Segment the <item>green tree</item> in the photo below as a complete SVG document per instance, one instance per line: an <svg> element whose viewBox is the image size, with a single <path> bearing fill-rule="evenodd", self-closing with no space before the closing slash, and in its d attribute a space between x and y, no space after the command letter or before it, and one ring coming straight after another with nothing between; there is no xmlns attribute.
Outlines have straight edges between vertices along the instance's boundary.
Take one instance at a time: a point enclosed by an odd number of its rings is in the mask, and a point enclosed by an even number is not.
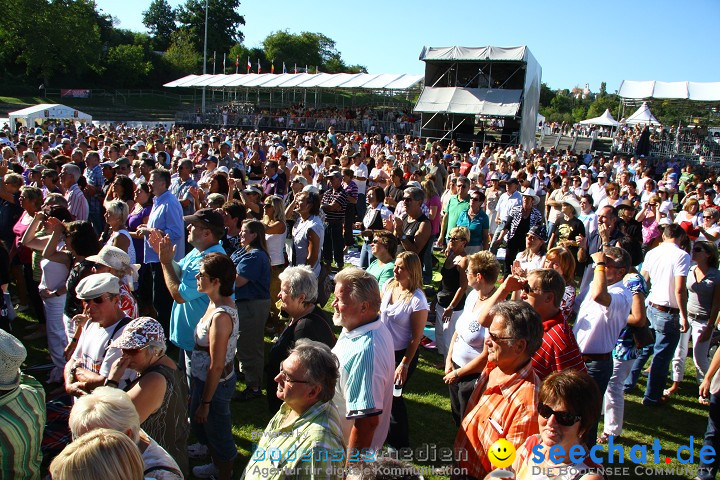
<svg viewBox="0 0 720 480"><path fill-rule="evenodd" d="M607 86L606 82L601 82L600 88L598 96L603 96L607 95Z"/></svg>
<svg viewBox="0 0 720 480"><path fill-rule="evenodd" d="M619 120L618 116L619 102L619 98L615 95L599 95L592 103L588 109L587 116L591 118L597 117L603 114L606 109L610 109L610 111L616 120Z"/></svg>
<svg viewBox="0 0 720 480"><path fill-rule="evenodd" d="M365 66L359 65L347 66L341 57L334 41L321 33L303 32L295 34L285 30L271 33L262 43L266 58L282 63L284 61L288 66L297 64L300 68L306 65L313 71L316 66L323 72L334 73L366 71Z"/></svg>
<svg viewBox="0 0 720 480"><path fill-rule="evenodd" d="M166 0L153 0L147 9L143 13L143 23L150 32L153 38L153 45L156 50L166 51L170 44L172 33L176 31L177 27L175 22L176 18L176 13Z"/></svg>
<svg viewBox="0 0 720 480"><path fill-rule="evenodd" d="M202 73L198 69L202 62L202 55L196 51L191 38L187 31L182 29L175 32L171 35L171 42L163 58L167 65L179 75L185 75L195 73Z"/></svg>
<svg viewBox="0 0 720 480"><path fill-rule="evenodd" d="M132 45L124 44L109 49L106 61L107 67L106 73L113 78L119 88L133 87L141 85L152 69L152 63L146 59L144 48L140 45Z"/></svg>
<svg viewBox="0 0 720 480"><path fill-rule="evenodd" d="M61 73L77 77L89 71L98 71L101 50L99 15L92 0L67 0L50 2L46 0L5 0L0 23L1 37L4 45L0 49L24 67L28 76L37 76L47 86L54 75Z"/></svg>
<svg viewBox="0 0 720 480"><path fill-rule="evenodd" d="M238 27L245 24L244 17L237 12L240 4L240 0L208 0L208 35L207 40L208 62L212 59L213 51L217 53L222 60L222 53L228 53L234 44L242 42L244 36ZM203 52L205 25L205 0L187 0L185 4L177 10L177 18L182 28L186 30L196 51Z"/></svg>
<svg viewBox="0 0 720 480"><path fill-rule="evenodd" d="M540 96L540 107L549 107L550 103L556 94L545 82L541 83Z"/></svg>
<svg viewBox="0 0 720 480"><path fill-rule="evenodd" d="M574 105L573 98L569 94L567 95L559 93L550 101L550 106L554 108L557 112L562 114L571 112Z"/></svg>

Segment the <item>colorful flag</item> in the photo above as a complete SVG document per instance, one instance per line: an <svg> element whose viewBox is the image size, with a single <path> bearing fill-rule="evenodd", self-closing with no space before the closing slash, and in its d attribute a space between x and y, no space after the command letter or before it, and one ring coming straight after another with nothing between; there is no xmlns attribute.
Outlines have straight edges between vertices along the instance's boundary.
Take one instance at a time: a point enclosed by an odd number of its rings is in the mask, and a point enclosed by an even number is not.
<svg viewBox="0 0 720 480"><path fill-rule="evenodd" d="M294 73L297 74L298 72L297 65L295 62L294 69Z"/></svg>
<svg viewBox="0 0 720 480"><path fill-rule="evenodd" d="M226 55L224 52L223 57L223 72L221 73L225 74L226 72Z"/></svg>
<svg viewBox="0 0 720 480"><path fill-rule="evenodd" d="M257 59L257 73L260 74L261 72L261 67L259 59Z"/></svg>
<svg viewBox="0 0 720 480"><path fill-rule="evenodd" d="M271 74L274 74L275 73L274 62L275 61L271 62Z"/></svg>
<svg viewBox="0 0 720 480"><path fill-rule="evenodd" d="M236 56L236 60L235 64L236 68L236 74L238 74L239 64L239 56Z"/></svg>
<svg viewBox="0 0 720 480"><path fill-rule="evenodd" d="M250 59L248 56L247 65L247 73L250 73L251 69L251 64Z"/></svg>
<svg viewBox="0 0 720 480"><path fill-rule="evenodd" d="M283 74L287 73L286 66L285 67L285 62L283 62Z"/></svg>

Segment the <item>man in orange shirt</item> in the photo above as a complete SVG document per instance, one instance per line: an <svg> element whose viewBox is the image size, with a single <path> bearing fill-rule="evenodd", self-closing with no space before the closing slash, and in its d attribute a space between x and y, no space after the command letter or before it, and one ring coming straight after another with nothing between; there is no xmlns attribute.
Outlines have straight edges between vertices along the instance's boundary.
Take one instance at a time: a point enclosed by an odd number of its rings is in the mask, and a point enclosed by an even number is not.
<svg viewBox="0 0 720 480"><path fill-rule="evenodd" d="M486 453L498 439L505 438L518 449L530 435L538 433L537 408L539 391L541 383L532 366L531 357L542 344L543 330L542 323L537 313L526 302L509 301L496 304L488 313L492 320L485 342L488 348L488 363L480 378L468 404L465 415L455 441L458 468L465 470L465 476L455 478L483 479L493 468Z"/></svg>

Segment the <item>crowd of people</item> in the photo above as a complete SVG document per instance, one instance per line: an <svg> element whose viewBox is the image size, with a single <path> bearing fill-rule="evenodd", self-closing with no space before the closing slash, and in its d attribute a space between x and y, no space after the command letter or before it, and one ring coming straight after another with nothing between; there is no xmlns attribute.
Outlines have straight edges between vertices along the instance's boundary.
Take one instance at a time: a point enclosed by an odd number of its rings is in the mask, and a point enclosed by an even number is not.
<svg viewBox="0 0 720 480"><path fill-rule="evenodd" d="M246 478L339 478L354 465L372 463L375 452L398 453L415 444L403 392L412 386L422 348L435 349L455 424L456 466L465 478L483 479L495 468L487 452L502 437L519 451L511 468L518 479L535 479L536 450L561 445L566 454L539 462L544 469L558 469L556 478L603 479L591 457L570 455L572 445L606 444L623 435L625 393L636 390L642 373L649 375L641 403L649 409L671 402L681 385L690 344L698 382L697 402L710 407L704 444L719 448L720 356L707 357L719 314L720 177L710 165L684 165L677 161L472 144L467 147L403 136L324 131L275 133L235 130L133 129L107 128L1 131L0 200L0 433L1 478L38 478L48 467L53 479L107 478L229 478L241 468ZM264 397L272 417L247 464L238 465L231 405ZM43 386L21 369L28 347L44 341L52 367ZM700 479L715 478L718 461L700 463ZM30 330L21 331L15 313L31 315ZM190 469L190 458L209 460ZM265 335L275 336L267 354ZM357 249L356 265L346 264Z"/></svg>

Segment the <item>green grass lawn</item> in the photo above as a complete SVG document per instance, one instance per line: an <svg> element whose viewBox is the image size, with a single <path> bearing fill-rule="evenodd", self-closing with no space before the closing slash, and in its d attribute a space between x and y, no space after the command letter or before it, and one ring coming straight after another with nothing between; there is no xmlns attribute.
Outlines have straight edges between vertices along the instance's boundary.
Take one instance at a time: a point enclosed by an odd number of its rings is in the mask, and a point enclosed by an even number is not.
<svg viewBox="0 0 720 480"><path fill-rule="evenodd" d="M646 377L641 378L639 389L633 394L626 396L625 427L620 443L626 447L626 455L633 444L651 444L654 438L658 438L662 447L660 458L662 463L668 455L673 459L667 468L683 467L675 458L675 452L680 446L689 444L690 435L694 437L694 454L696 463L707 421L707 408L697 403L697 383L695 379L695 370L689 354L685 378L680 391L669 404L657 408L642 407L641 402ZM422 348L418 367L404 393L409 412L411 441L414 450L427 444L431 448L452 447L457 430L452 419L447 388L442 381L442 372L434 366L442 361L437 353ZM264 429L270 418L267 408L266 398L262 397L248 402L232 402L233 432L240 455L235 468L236 478L239 478L252 450L253 434ZM49 362L45 338L27 343L28 351L27 365ZM36 321L29 315L21 314L14 325L16 336L23 337L26 326ZM609 478L645 478L635 474L634 464L626 463L630 468L630 476L612 476ZM661 475L662 479L673 479L688 478L683 475ZM445 466L438 461L426 463L435 467ZM271 338L265 337L266 350L270 348ZM238 381L237 390L245 389L245 384ZM37 379L44 383L46 379L43 373ZM426 476L426 478L448 478L440 476ZM664 462L661 467L666 468Z"/></svg>

